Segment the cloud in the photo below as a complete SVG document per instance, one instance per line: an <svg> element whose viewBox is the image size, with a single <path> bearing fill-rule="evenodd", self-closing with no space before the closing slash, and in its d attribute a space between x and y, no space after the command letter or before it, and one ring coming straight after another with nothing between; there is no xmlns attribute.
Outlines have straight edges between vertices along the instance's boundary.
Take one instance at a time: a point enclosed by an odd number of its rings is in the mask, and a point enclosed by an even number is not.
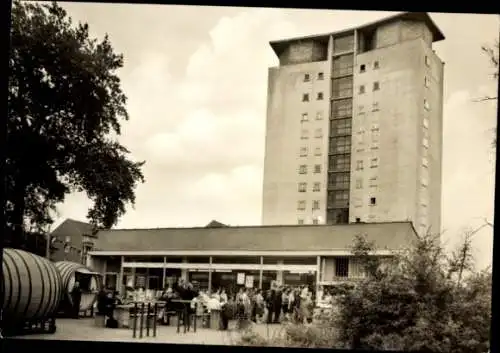
<svg viewBox="0 0 500 353"><path fill-rule="evenodd" d="M254 107L255 111L261 114L265 113L267 85L267 68L277 64L277 60L267 44L269 40L296 33L295 25L286 20L283 10L249 9L233 17L223 17L210 32L210 42L202 44L192 55L188 61L186 71L186 79L180 87L181 97L185 101L200 105L211 105L216 112L223 111L236 111L242 106Z"/></svg>

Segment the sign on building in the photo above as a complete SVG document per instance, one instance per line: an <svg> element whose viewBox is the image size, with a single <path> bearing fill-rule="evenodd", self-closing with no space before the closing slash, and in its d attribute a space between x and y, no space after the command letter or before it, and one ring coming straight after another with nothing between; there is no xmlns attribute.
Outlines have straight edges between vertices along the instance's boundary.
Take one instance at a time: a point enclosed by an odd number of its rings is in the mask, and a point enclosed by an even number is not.
<svg viewBox="0 0 500 353"><path fill-rule="evenodd" d="M245 283L245 273L237 273L237 284L240 285L244 285Z"/></svg>

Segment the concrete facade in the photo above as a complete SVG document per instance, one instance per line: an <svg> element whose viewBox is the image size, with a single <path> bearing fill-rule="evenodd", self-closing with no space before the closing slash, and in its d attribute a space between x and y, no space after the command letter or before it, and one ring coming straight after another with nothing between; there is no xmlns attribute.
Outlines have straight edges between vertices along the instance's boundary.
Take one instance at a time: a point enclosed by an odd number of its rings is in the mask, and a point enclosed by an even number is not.
<svg viewBox="0 0 500 353"><path fill-rule="evenodd" d="M357 28L337 33L270 43L280 59L280 66L269 71L266 153L264 168L263 224L332 223L411 221L419 232L439 232L441 225L441 187L443 84L443 64L432 49L432 43L445 38L426 13L406 13ZM336 165L339 158L350 165L349 170L339 171ZM311 114L319 110L327 112L321 121L316 121ZM322 128L325 133L319 141L313 136L315 128ZM306 125L311 130L309 139L303 139L301 133ZM327 48L318 52L325 55L312 55L315 41L317 47ZM324 100L318 102L315 98L318 91L325 92ZM316 163L323 163L320 174L314 173ZM349 147L351 151L340 151L339 141ZM309 93L311 99L306 103L301 99L303 93ZM314 80L319 72L323 72L324 81ZM313 184L321 182L319 191L313 191ZM305 122L301 118L305 112L309 114L309 121ZM290 60L291 52L298 53L295 60ZM317 148L321 148L321 156L313 155ZM343 207L347 217L338 217ZM301 192L301 184L306 183L306 192ZM307 83L303 79L307 74L311 78ZM301 202L305 200L305 210L301 209ZM313 210L313 201L320 209ZM345 186L347 190L338 190Z"/></svg>

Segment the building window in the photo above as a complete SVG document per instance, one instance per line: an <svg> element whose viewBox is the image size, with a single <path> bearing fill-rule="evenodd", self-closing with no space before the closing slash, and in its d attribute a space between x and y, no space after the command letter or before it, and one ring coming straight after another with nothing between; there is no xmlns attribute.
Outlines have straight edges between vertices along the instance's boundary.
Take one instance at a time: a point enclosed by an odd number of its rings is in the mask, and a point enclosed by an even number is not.
<svg viewBox="0 0 500 353"><path fill-rule="evenodd" d="M339 77L343 76L352 75L353 71L354 56L351 54L347 54L349 55L344 55L338 56L333 59L332 68L332 73L333 77Z"/></svg>
<svg viewBox="0 0 500 353"><path fill-rule="evenodd" d="M348 173L335 173L337 174L333 174L331 179L329 179L329 187L333 188L334 189L349 189L350 177Z"/></svg>
<svg viewBox="0 0 500 353"><path fill-rule="evenodd" d="M317 128L315 131L315 138L322 138L323 136L323 132L321 128Z"/></svg>
<svg viewBox="0 0 500 353"><path fill-rule="evenodd" d="M342 156L331 156L330 158L329 165L332 171L345 171L350 169L350 160L348 157Z"/></svg>
<svg viewBox="0 0 500 353"><path fill-rule="evenodd" d="M315 150L314 155L316 156L320 156L322 155L321 148L322 147L316 147Z"/></svg>
<svg viewBox="0 0 500 353"><path fill-rule="evenodd" d="M335 258L335 277L346 278L349 276L349 258L347 257L337 257L339 258Z"/></svg>
<svg viewBox="0 0 500 353"><path fill-rule="evenodd" d="M372 141L371 148L370 146L371 150L378 150L379 148L379 142L377 141Z"/></svg>
<svg viewBox="0 0 500 353"><path fill-rule="evenodd" d="M351 117L352 115L352 99L346 99L342 100L334 101L332 105L332 116L334 119L338 118L342 118Z"/></svg>
<svg viewBox="0 0 500 353"><path fill-rule="evenodd" d="M367 65L364 64L360 65L360 71L359 69L360 73L364 73L366 70L366 66Z"/></svg>
<svg viewBox="0 0 500 353"><path fill-rule="evenodd" d="M319 223L318 219L317 218L313 218L313 223L314 225L318 225Z"/></svg>
<svg viewBox="0 0 500 353"><path fill-rule="evenodd" d="M329 202L340 203L344 203L349 200L349 191L345 190L337 190L330 193L328 194Z"/></svg>
<svg viewBox="0 0 500 353"><path fill-rule="evenodd" d="M351 77L344 77L346 78L342 78L334 79L332 82L332 94L333 98L340 98L351 97L353 93L353 81Z"/></svg>
<svg viewBox="0 0 500 353"><path fill-rule="evenodd" d="M371 197L370 200L370 205L374 206L375 204L376 206L376 199L375 197Z"/></svg>
<svg viewBox="0 0 500 353"><path fill-rule="evenodd" d="M429 120L428 118L424 118L423 121L423 125L425 129L426 127L426 130L429 126Z"/></svg>
<svg viewBox="0 0 500 353"><path fill-rule="evenodd" d="M300 156L302 157L306 157L308 154L308 148L306 147L301 147L300 150Z"/></svg>
<svg viewBox="0 0 500 353"><path fill-rule="evenodd" d="M304 224L304 220L300 218L298 220L298 225L303 225Z"/></svg>
<svg viewBox="0 0 500 353"><path fill-rule="evenodd" d="M309 74L305 74L304 77L304 82L309 82L310 80L310 75Z"/></svg>
<svg viewBox="0 0 500 353"><path fill-rule="evenodd" d="M317 95L317 100L323 100L323 93L322 92L318 92Z"/></svg>
<svg viewBox="0 0 500 353"><path fill-rule="evenodd" d="M359 88L359 94L364 94L365 92L365 87L364 85L360 85Z"/></svg>
<svg viewBox="0 0 500 353"><path fill-rule="evenodd" d="M323 80L324 78L324 74L323 72L319 72L317 78L319 80Z"/></svg>
<svg viewBox="0 0 500 353"><path fill-rule="evenodd" d="M422 165L427 168L428 166L428 161L427 157L422 157Z"/></svg>
<svg viewBox="0 0 500 353"><path fill-rule="evenodd" d="M303 113L302 116L301 121L307 121L309 120L308 115L308 113Z"/></svg>
<svg viewBox="0 0 500 353"><path fill-rule="evenodd" d="M425 56L425 65L429 67L430 65L430 60L428 56Z"/></svg>
<svg viewBox="0 0 500 353"><path fill-rule="evenodd" d="M373 91L376 91L380 89L380 83L378 82L374 82L373 85Z"/></svg>
<svg viewBox="0 0 500 353"><path fill-rule="evenodd" d="M424 99L424 109L428 111L430 110L430 105L427 99Z"/></svg>
<svg viewBox="0 0 500 353"><path fill-rule="evenodd" d="M303 182L302 182L298 184L298 192L306 192L307 190L307 183Z"/></svg>
<svg viewBox="0 0 500 353"><path fill-rule="evenodd" d="M314 173L316 174L321 173L321 164L316 164L314 167Z"/></svg>
<svg viewBox="0 0 500 353"><path fill-rule="evenodd" d="M307 174L307 165L300 165L299 168L299 174Z"/></svg>
<svg viewBox="0 0 500 353"><path fill-rule="evenodd" d="M378 158L373 158L371 159L371 163L370 167L373 168L377 168L378 166Z"/></svg>
<svg viewBox="0 0 500 353"><path fill-rule="evenodd" d="M299 200L297 205L297 209L300 210L305 210L306 208L306 201L304 200Z"/></svg>
<svg viewBox="0 0 500 353"><path fill-rule="evenodd" d="M351 152L351 137L349 136L339 136L341 137L336 137L331 139L330 148L330 153L335 154L342 153L342 154Z"/></svg>
<svg viewBox="0 0 500 353"><path fill-rule="evenodd" d="M377 185L377 177L371 177L369 182L369 186L372 187L376 187Z"/></svg>
<svg viewBox="0 0 500 353"><path fill-rule="evenodd" d="M335 53L336 52L348 51L352 51L354 48L354 35L349 35L345 36L334 38L333 45Z"/></svg>
<svg viewBox="0 0 500 353"><path fill-rule="evenodd" d="M323 111L318 111L316 114L316 120L323 120Z"/></svg>
<svg viewBox="0 0 500 353"><path fill-rule="evenodd" d="M379 130L379 125L377 123L373 123L371 126L371 129L372 133L380 131Z"/></svg>
<svg viewBox="0 0 500 353"><path fill-rule="evenodd" d="M350 119L339 119L337 120L331 120L330 123L330 136L334 136L351 135L352 129L352 120Z"/></svg>
<svg viewBox="0 0 500 353"><path fill-rule="evenodd" d="M358 114L363 114L364 112L364 105L359 105L358 108Z"/></svg>
<svg viewBox="0 0 500 353"><path fill-rule="evenodd" d="M363 179L360 178L356 180L356 189L362 189L363 187Z"/></svg>
<svg viewBox="0 0 500 353"><path fill-rule="evenodd" d="M320 190L320 184L319 182L315 182L313 185L313 192L319 192Z"/></svg>
<svg viewBox="0 0 500 353"><path fill-rule="evenodd" d="M424 85L425 87L429 87L430 83L430 81L428 77L426 75L424 78Z"/></svg>
<svg viewBox="0 0 500 353"><path fill-rule="evenodd" d="M306 129L302 129L301 132L301 139L308 139L309 135L309 131Z"/></svg>
<svg viewBox="0 0 500 353"><path fill-rule="evenodd" d="M375 69L379 69L379 61L374 61L373 68L373 69L377 70Z"/></svg>
<svg viewBox="0 0 500 353"><path fill-rule="evenodd" d="M309 94L303 94L302 99L303 102L308 102L309 100Z"/></svg>
<svg viewBox="0 0 500 353"><path fill-rule="evenodd" d="M320 209L320 205L318 200L313 200L312 205L312 209L314 210L318 210Z"/></svg>
<svg viewBox="0 0 500 353"><path fill-rule="evenodd" d="M373 102L372 105L372 110L373 112L378 111L379 111L379 103L377 102Z"/></svg>
<svg viewBox="0 0 500 353"><path fill-rule="evenodd" d="M363 167L363 160L359 160L357 161L356 162L356 170L361 170L365 169Z"/></svg>

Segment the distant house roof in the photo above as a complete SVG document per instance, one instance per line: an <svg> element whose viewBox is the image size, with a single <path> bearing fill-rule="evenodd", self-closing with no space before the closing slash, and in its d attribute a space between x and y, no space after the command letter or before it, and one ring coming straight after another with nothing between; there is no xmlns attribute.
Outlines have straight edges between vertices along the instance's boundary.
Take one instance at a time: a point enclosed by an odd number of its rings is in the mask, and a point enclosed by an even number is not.
<svg viewBox="0 0 500 353"><path fill-rule="evenodd" d="M307 36L271 41L270 45L278 57L290 43L305 40L309 40L313 39L319 41L327 42L329 37L333 35L339 35L346 34L355 30L371 30L382 25L390 23L399 20L421 21L427 25L432 34L433 42L436 42L445 39L444 35L434 22L427 12L403 12L390 16L359 26L342 30L340 31Z"/></svg>
<svg viewBox="0 0 500 353"><path fill-rule="evenodd" d="M51 233L51 235L57 237L70 235L74 234L83 235L94 236L93 231L93 226L88 223L71 219L67 219L62 223L55 229Z"/></svg>
<svg viewBox="0 0 500 353"><path fill-rule="evenodd" d="M250 251L300 251L307 250L311 251L340 250L349 249L356 234L366 234L370 240L375 241L378 249L394 250L403 247L415 238L415 230L410 222L394 222L390 223L374 223L339 225L270 226L253 226L209 228L205 227L189 228L130 229L100 230L97 234L97 239L95 243L95 251L146 251L177 250L231 251L245 250Z"/></svg>
<svg viewBox="0 0 500 353"><path fill-rule="evenodd" d="M228 225L221 223L215 220L212 220L212 221L204 227L209 228L215 228L228 227Z"/></svg>

